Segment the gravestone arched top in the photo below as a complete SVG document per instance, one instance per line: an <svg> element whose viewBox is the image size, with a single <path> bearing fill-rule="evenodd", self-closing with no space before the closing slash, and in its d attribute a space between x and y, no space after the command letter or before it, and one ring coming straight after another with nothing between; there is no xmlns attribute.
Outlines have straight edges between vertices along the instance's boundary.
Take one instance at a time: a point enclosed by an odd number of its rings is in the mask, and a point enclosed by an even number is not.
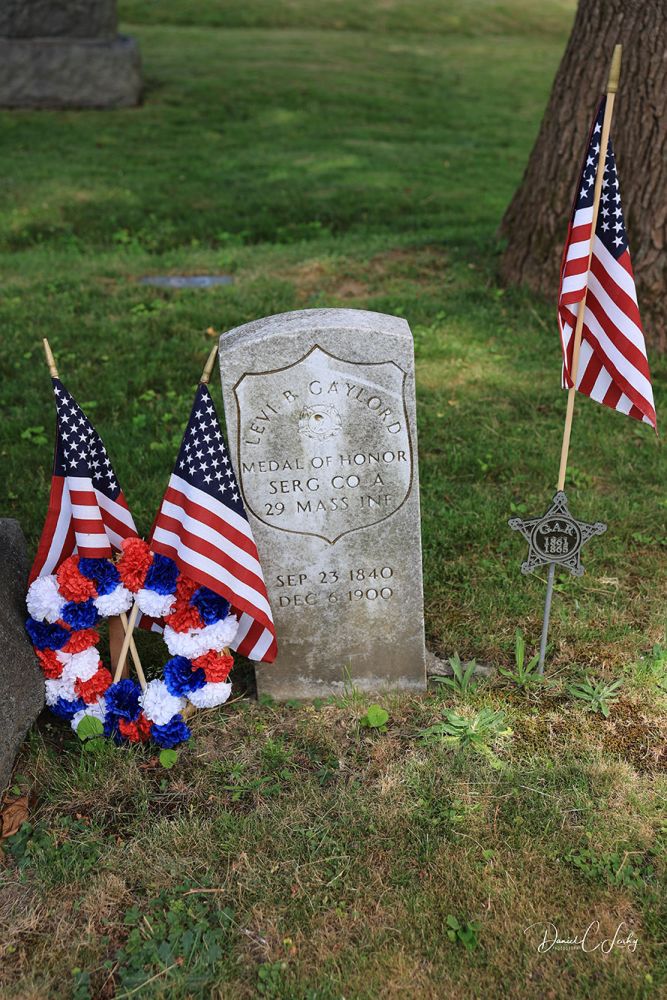
<svg viewBox="0 0 667 1000"><path fill-rule="evenodd" d="M368 310L344 308L322 308L291 311L268 316L231 329L221 335L221 342L229 345L241 339L248 343L258 339L263 341L274 336L283 338L291 336L301 338L305 335L314 334L318 332L331 333L338 331L344 334L354 331L371 335L378 333L384 338L396 337L412 344L413 340L409 325L406 320L400 317Z"/></svg>

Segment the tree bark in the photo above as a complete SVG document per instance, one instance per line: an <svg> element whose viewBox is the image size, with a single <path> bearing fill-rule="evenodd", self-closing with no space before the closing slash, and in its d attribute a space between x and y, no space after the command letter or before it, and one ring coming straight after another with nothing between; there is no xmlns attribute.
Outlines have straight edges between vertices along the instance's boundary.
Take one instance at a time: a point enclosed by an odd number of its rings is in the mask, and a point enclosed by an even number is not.
<svg viewBox="0 0 667 1000"><path fill-rule="evenodd" d="M622 202L646 340L654 352L667 350L667 271L664 254L667 237L667 0L579 0L574 26L554 82L548 106L522 182L504 216L500 231L509 241L500 266L504 279L513 284L523 284L556 300L561 255L579 171L597 100L605 89L614 44L623 43L623 61L611 132L617 163Z"/></svg>

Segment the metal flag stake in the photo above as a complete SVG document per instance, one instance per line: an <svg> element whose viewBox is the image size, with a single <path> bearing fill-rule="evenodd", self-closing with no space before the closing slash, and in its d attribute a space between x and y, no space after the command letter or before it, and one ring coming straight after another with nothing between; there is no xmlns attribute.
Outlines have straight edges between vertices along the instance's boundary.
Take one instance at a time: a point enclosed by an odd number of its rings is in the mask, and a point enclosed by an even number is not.
<svg viewBox="0 0 667 1000"><path fill-rule="evenodd" d="M521 570L523 574L528 574L544 564L549 566L538 670L541 675L544 671L544 666L556 566L561 566L575 576L583 576L584 570L580 558L581 549L594 536L605 532L608 526L601 522L590 523L576 520L569 511L567 495L560 489L554 496L551 506L543 515L526 519L515 517L508 521L510 529L520 532L529 544L528 559L522 563Z"/></svg>

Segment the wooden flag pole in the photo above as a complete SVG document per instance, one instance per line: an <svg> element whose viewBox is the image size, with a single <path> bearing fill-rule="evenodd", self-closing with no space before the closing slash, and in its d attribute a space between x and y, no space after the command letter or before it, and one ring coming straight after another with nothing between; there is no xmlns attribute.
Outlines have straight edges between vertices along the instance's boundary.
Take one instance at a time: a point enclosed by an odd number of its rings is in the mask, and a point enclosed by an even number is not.
<svg viewBox="0 0 667 1000"><path fill-rule="evenodd" d="M120 616L115 615L108 618L109 632L109 644L111 669L115 670L124 639L125 633L125 629ZM129 664L125 664L124 677L129 677Z"/></svg>
<svg viewBox="0 0 667 1000"><path fill-rule="evenodd" d="M587 270L587 280L583 297L579 304L574 336L571 373L572 386L569 388L557 486L558 491L564 490L565 485L577 383L580 352L591 262L600 203L609 137L616 93L619 84L622 54L622 45L618 44L614 48L607 85L605 110L601 133L599 154L595 180ZM549 565L539 660L538 672L543 675L546 651L555 572L555 563Z"/></svg>
<svg viewBox="0 0 667 1000"><path fill-rule="evenodd" d="M123 623L126 630L114 676L114 683L118 682L122 675L130 646L133 641L133 632L138 614L139 610L138 603L134 603L127 623ZM142 688L145 689L146 685L146 681L142 671L137 671Z"/></svg>
<svg viewBox="0 0 667 1000"><path fill-rule="evenodd" d="M112 666L116 666L116 675L114 679L118 680L123 672L127 653L126 651L119 673L118 666L120 659L120 652L123 648L128 632L128 618L123 612L120 616L112 616L109 620L110 655ZM136 646L131 631L130 634L130 647L134 664L142 689L146 689L146 681ZM49 372L52 378L60 378L53 353L51 349L47 338L43 338L43 347ZM122 642L119 634L119 626L124 630L124 636ZM118 651L118 658L115 656Z"/></svg>
<svg viewBox="0 0 667 1000"><path fill-rule="evenodd" d="M622 47L619 43L614 49L607 86L607 96L601 134L599 155L595 182L588 258L587 281L583 297L579 305L574 337L571 377L573 384L569 389L557 488L559 491L564 489L571 434L581 344L588 286L588 279L593 251L596 227L599 210L610 129L615 99L620 77Z"/></svg>
<svg viewBox="0 0 667 1000"><path fill-rule="evenodd" d="M53 354L52 352L47 338L43 338L43 344L47 365L49 369L49 372L52 378L59 378L58 372Z"/></svg>
<svg viewBox="0 0 667 1000"><path fill-rule="evenodd" d="M146 690L147 683L132 632L130 632L131 637L130 642L130 651L139 682L143 690ZM119 615L125 635L128 633L129 625L127 615L124 611Z"/></svg>
<svg viewBox="0 0 667 1000"><path fill-rule="evenodd" d="M199 383L207 385L210 379L218 352L218 345L216 344L211 350L202 373ZM186 720L196 712L196 708L190 701L186 706L182 713L182 717ZM226 655L230 655L230 651L229 647L224 647L222 652Z"/></svg>
<svg viewBox="0 0 667 1000"><path fill-rule="evenodd" d="M212 373L218 351L217 343L211 350L202 373L199 384L208 384Z"/></svg>

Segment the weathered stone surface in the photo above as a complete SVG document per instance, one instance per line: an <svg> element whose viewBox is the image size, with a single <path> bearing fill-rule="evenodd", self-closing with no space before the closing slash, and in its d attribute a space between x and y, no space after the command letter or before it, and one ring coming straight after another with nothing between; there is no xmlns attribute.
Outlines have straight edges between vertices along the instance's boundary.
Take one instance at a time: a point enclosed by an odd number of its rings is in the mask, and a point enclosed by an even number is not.
<svg viewBox="0 0 667 1000"><path fill-rule="evenodd" d="M347 682L368 693L385 689L424 690L425 662L418 471L414 387L413 341L407 322L396 317L349 309L315 309L269 317L230 331L220 337L220 364L230 449L260 555L277 629L279 656L274 664L257 667L258 690L279 699L306 698L342 692Z"/></svg>
<svg viewBox="0 0 667 1000"><path fill-rule="evenodd" d="M142 84L140 52L133 38L118 36L108 41L94 41L65 38L53 38L34 40L0 39L0 106L34 108L109 108L135 105L140 101Z"/></svg>
<svg viewBox="0 0 667 1000"><path fill-rule="evenodd" d="M2 0L0 7L0 36L11 38L34 38L57 37L111 39L116 35L116 0Z"/></svg>
<svg viewBox="0 0 667 1000"><path fill-rule="evenodd" d="M0 519L0 549L2 556L0 563L0 663L2 696L0 700L0 793L9 780L16 753L29 727L44 706L44 682L35 655L24 628L27 613L25 603L29 565L25 540L18 522L12 519Z"/></svg>

